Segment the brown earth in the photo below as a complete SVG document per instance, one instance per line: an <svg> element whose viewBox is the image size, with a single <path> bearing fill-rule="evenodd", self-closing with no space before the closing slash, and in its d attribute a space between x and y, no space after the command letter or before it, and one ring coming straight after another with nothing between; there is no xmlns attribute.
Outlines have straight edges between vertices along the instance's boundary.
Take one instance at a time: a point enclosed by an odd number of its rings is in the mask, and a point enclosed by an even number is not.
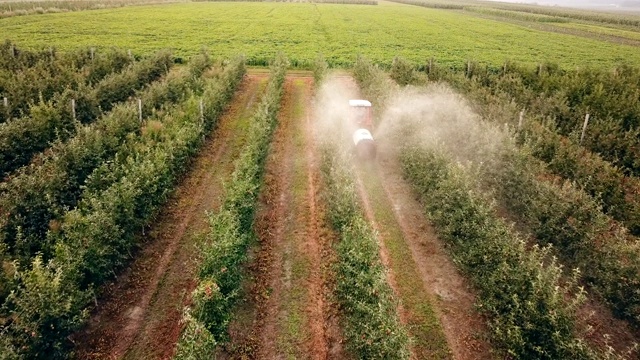
<svg viewBox="0 0 640 360"><path fill-rule="evenodd" d="M387 197L393 209L396 220L401 227L405 242L410 249L413 261L417 266L425 288L435 300L434 307L442 325L454 359L488 359L492 358L490 345L486 339L486 328L484 319L474 309L475 294L467 280L461 275L445 250L433 227L424 216L422 208L415 198L409 184L402 178L397 160L381 156L377 169Z"/></svg>
<svg viewBox="0 0 640 360"><path fill-rule="evenodd" d="M610 347L615 350L617 354L624 355L624 359L636 359L640 358L640 352L634 346L640 345L640 333L638 329L634 329L628 322L615 317L609 308L604 305L604 302L594 298L592 294L586 294L589 298L578 311L577 315L579 326L586 334L586 340L590 345L605 351Z"/></svg>
<svg viewBox="0 0 640 360"><path fill-rule="evenodd" d="M328 296L331 292L330 278L328 265L331 261L330 234L323 222L323 209L318 200L318 180L319 172L310 115L313 92L313 79L305 72L286 77L278 124L267 160L264 187L259 200L261 205L257 214L255 227L259 243L252 251L254 259L249 266L252 280L247 285L247 301L241 305L230 328L231 341L220 356L224 358L270 359L289 358L333 359L344 358L335 307Z"/></svg>
<svg viewBox="0 0 640 360"><path fill-rule="evenodd" d="M393 146L378 140L378 159L372 164L356 164L358 190L367 217L377 231L380 241L381 258L388 270L388 280L395 293L400 299L399 315L402 322L409 325L410 333L420 339L411 346L412 358L419 358L488 359L493 358L491 347L487 340L485 321L475 310L474 305L475 297L474 292L468 282L457 270L429 222L425 217L410 187L402 177L398 162L393 153ZM416 303L406 285L398 285L399 280L404 274L396 272L416 269L416 275L420 277L419 283L429 299L424 299L422 304ZM420 323L429 322L419 313L419 307L424 306L425 301L429 302L442 329L448 348L447 355L438 345L438 328ZM395 247L409 247L410 257L394 263L389 248L390 244ZM343 76L341 80L344 87L351 88L351 96L358 96L357 86L352 78ZM411 332L412 328L428 329L434 335ZM382 196L374 194L376 186L381 186L383 192ZM388 207L392 209L392 218L388 219L383 216L390 211ZM398 228L399 234L395 234L390 228ZM400 240L401 244L392 244Z"/></svg>
<svg viewBox="0 0 640 360"><path fill-rule="evenodd" d="M147 359L170 358L180 333L182 312L196 283L194 279L198 256L196 250L197 237L205 233L208 226L205 212L217 208L222 200L222 182L233 170L233 162L244 142L243 123L251 115L266 81L266 75L249 74L242 82L232 101L231 105L206 143L157 219L148 232L140 239L141 249L134 255L135 260L114 281L101 289L97 306L93 309L88 326L74 336L77 357L82 359L105 358L113 359L126 357L136 359Z"/></svg>
<svg viewBox="0 0 640 360"><path fill-rule="evenodd" d="M313 79L306 73L299 72L287 76L279 121L268 158L255 229L259 242L251 249L244 300L240 302L230 329L230 342L217 354L222 358L270 359L289 358L337 359L347 358L338 321L338 310L332 298L332 264L336 258L331 246L335 236L323 220L325 208L319 198L319 168L312 114L314 91ZM114 282L103 287L87 327L73 336L77 358L101 358L165 359L171 357L180 334L182 312L196 283L194 279L198 261L197 241L208 229L206 210L216 210L224 196L222 183L233 170L233 162L244 142L248 122L266 82L267 73L255 71L245 78L226 113L155 222L140 240L141 245L132 262ZM442 331L446 340L446 353L438 352L437 358L470 359L491 359L492 355L483 320L474 309L474 291L457 270L403 178L392 145L380 140L379 159L364 170L359 166L359 192L368 219L378 231L383 263L388 270L388 280L400 301L398 312L402 321L415 333L431 326ZM633 340L626 336L630 331L613 322L597 304L589 303L581 313L594 330L590 341L603 344L602 333L612 334L611 342L618 351ZM416 312L416 294L423 296L421 302L428 302L435 313L436 325L420 324L425 319ZM411 294L406 291L405 268L415 272L419 289ZM434 358L420 341L412 344L412 358ZM357 96L357 88L351 77L342 77L343 83ZM398 247L405 247L407 256L398 260ZM595 316L585 316L595 310Z"/></svg>
<svg viewBox="0 0 640 360"><path fill-rule="evenodd" d="M396 224L400 229L403 243L410 249L411 258L403 261L411 262L417 270L424 290L428 295L430 303L442 327L452 359L492 359L491 347L488 342L484 320L474 309L475 296L473 290L452 262L433 228L425 218L418 202L411 196L412 192L410 186L402 179L396 162L392 159L381 156L373 171L360 172L360 179L365 174L370 178L365 181L371 181L371 176L377 176L384 190L385 201L371 205L370 197L373 197L359 179L359 192L367 218L373 225L380 237L380 250L382 262L389 271L387 276L390 285L401 301L398 311L401 321L405 324L421 320L411 318L416 316L415 312L402 305L405 291L398 286L394 272L396 267L390 257L387 244L392 241L398 241L388 231L388 221L380 220L373 207L378 206L391 207ZM412 349L412 359L422 358L429 353L428 349L416 349L415 344ZM433 357L445 355L432 354Z"/></svg>

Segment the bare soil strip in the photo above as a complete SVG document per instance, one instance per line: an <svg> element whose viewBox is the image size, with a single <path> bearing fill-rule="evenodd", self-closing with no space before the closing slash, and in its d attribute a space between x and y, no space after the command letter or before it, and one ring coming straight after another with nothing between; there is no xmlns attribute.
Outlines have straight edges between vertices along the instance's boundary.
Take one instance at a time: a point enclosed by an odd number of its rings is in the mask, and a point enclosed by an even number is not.
<svg viewBox="0 0 640 360"><path fill-rule="evenodd" d="M313 320L312 325L318 327L323 324L323 329L318 328L311 331L323 334L323 338L318 337L314 338L315 342L311 345L311 350L323 345L318 341L325 341L327 348L324 358L333 359L340 359L348 357L343 353L342 340L342 335L339 324L337 305L330 295L333 291L333 271L331 267L335 262L336 255L333 251L331 245L335 239L335 235L325 221L325 209L322 204L318 202L320 177L320 166L317 154L317 148L315 142L316 136L313 123L314 119L310 116L311 108L311 99L307 98L307 107L305 136L306 146L308 203L309 207L309 224L314 234L319 234L318 241L313 241L312 237L307 237L307 252L311 255L312 279L310 286L310 298L307 310Z"/></svg>
<svg viewBox="0 0 640 360"><path fill-rule="evenodd" d="M618 354L624 354L626 359L636 359L640 358L640 349L634 349L635 344L640 344L640 330L633 328L628 322L615 317L611 311L605 304L604 300L599 299L593 294L587 294L588 300L579 308L577 317L579 329L584 333L588 344L603 351L607 351L609 347L613 348Z"/></svg>
<svg viewBox="0 0 640 360"><path fill-rule="evenodd" d="M406 257L402 258L393 250L402 239L403 235L389 208L385 208L389 202L382 198L379 189L374 188L379 186L379 180L369 167L372 164L363 164L358 169L357 180L358 192L364 208L366 218L372 225L378 235L381 261L387 270L387 280L399 301L398 312L401 322L407 327L411 340L410 350L412 359L451 359L450 353L443 332L434 312L432 304L433 300L429 297L421 286L409 283L416 279L415 266Z"/></svg>
<svg viewBox="0 0 640 360"><path fill-rule="evenodd" d="M411 352L413 358L422 359L492 359L491 348L486 339L486 328L483 320L474 309L474 294L464 278L457 270L431 226L423 214L419 203L413 198L411 188L402 178L399 165L389 149L382 147L377 162L356 164L359 192L367 217L379 234L382 261L389 271L388 278L390 285L400 300L399 313L401 320L408 328L412 341ZM341 77L342 82L355 97L358 93L357 86L351 77ZM377 139L379 145L385 142Z"/></svg>
<svg viewBox="0 0 640 360"><path fill-rule="evenodd" d="M318 171L309 118L313 88L312 77L296 74L285 79L285 92L279 118L279 124L266 165L265 184L260 198L261 204L256 220L256 230L260 242L255 250L254 261L248 266L254 280L247 287L248 293L247 300L239 309L230 330L231 341L222 357L267 359L290 358L334 359L343 357L339 332L332 305L326 296L329 286L326 268L330 251L329 236L322 222L322 209L317 200Z"/></svg>
<svg viewBox="0 0 640 360"><path fill-rule="evenodd" d="M454 359L492 359L491 348L487 340L487 331L484 320L474 308L475 295L467 281L458 271L437 236L433 228L424 215L421 206L413 196L411 188L402 177L399 165L393 158L384 156L384 148L376 169L389 205L402 231L405 249L417 268L424 287L434 301L433 305L442 326Z"/></svg>
<svg viewBox="0 0 640 360"><path fill-rule="evenodd" d="M213 135L207 142L156 222L141 240L141 249L130 266L112 283L103 288L101 297L87 327L75 336L77 356L82 359L97 358L117 358L148 359L169 358L172 354L181 330L182 311L195 284L194 278L197 261L196 244L198 235L206 232L208 226L205 211L217 208L222 200L222 183L233 170L233 162L243 144L246 124L266 83L266 75L247 75L225 115L221 119Z"/></svg>
<svg viewBox="0 0 640 360"><path fill-rule="evenodd" d="M474 296L472 290L451 261L431 226L425 218L418 203L412 197L410 188L401 177L397 165L383 154L377 164L365 164L359 167L359 176L361 184L360 194L368 217L378 232L381 240L381 256L391 275L390 284L401 300L402 306L400 310L401 319L407 325L413 340L412 353L414 358L492 359L491 348L486 340L484 321L474 310Z"/></svg>

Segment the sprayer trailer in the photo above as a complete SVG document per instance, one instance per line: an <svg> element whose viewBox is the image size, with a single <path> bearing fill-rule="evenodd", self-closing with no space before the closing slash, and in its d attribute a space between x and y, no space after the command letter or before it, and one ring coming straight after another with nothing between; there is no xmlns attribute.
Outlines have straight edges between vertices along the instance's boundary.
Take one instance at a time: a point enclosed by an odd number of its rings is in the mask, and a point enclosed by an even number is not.
<svg viewBox="0 0 640 360"><path fill-rule="evenodd" d="M376 158L376 146L371 132L373 131L373 125L371 111L371 103L366 100L349 100L350 114L353 131L353 135L352 136L355 148L356 155L361 159L370 160Z"/></svg>

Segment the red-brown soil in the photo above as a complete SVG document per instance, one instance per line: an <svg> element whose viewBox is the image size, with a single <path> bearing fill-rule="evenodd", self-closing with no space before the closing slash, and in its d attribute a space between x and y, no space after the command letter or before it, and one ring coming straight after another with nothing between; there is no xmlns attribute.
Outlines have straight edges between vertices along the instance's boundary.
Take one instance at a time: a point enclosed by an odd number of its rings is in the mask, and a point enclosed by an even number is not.
<svg viewBox="0 0 640 360"><path fill-rule="evenodd" d="M255 226L258 241L250 252L244 300L240 302L230 329L230 341L217 354L220 358L269 359L292 358L331 359L349 358L343 347L337 307L332 300L333 233L324 221L324 206L320 198L319 158L313 124L314 81L307 73L298 72L287 76L278 125L269 153ZM87 327L73 336L77 357L84 359L97 358L167 359L171 357L182 328L182 311L195 284L195 272L198 262L197 241L208 229L206 211L216 210L223 198L223 183L233 170L233 163L244 142L248 119L253 112L269 74L260 71L251 73L245 78L226 113L155 222L140 240L140 247L131 263L114 282L103 287ZM424 215L409 186L403 178L392 145L380 139L379 157L366 171L358 170L358 191L367 217L379 235L382 262L388 270L388 281L400 300L398 312L403 323L413 327L423 319L415 311L415 301L408 298L401 268L415 271L418 286L432 308L446 341L447 353L438 355L455 359L489 359L493 356L487 340L484 321L474 309L474 291L454 265L442 243ZM635 338L628 336L632 331L617 322L599 305L593 302L584 307L581 314L594 329L589 341L602 344L602 333L610 333L613 347L620 351ZM342 83L355 98L359 92L351 77L342 77ZM413 343L412 358L429 358L429 351ZM400 261L389 244L408 248L407 255Z"/></svg>
<svg viewBox="0 0 640 360"><path fill-rule="evenodd" d="M252 280L247 286L247 301L239 307L237 318L230 328L231 341L220 356L226 358L269 359L289 358L334 359L344 357L335 308L330 299L330 280L328 265L331 261L330 234L323 222L323 210L318 198L318 164L310 118L313 93L313 79L305 73L286 77L278 124L267 160L264 186L260 198L260 208L257 214L255 227L259 242L253 250L254 259L248 267Z"/></svg>
<svg viewBox="0 0 640 360"><path fill-rule="evenodd" d="M217 128L206 142L200 153L190 166L190 170L182 180L156 221L141 239L140 249L134 256L135 260L117 278L114 282L103 287L87 327L74 336L77 358L115 359L119 358L148 359L170 358L180 334L182 311L195 284L194 275L197 263L196 243L199 234L204 234L207 229L207 217L205 212L217 208L222 200L222 182L233 171L233 162L243 144L243 130L239 123L240 119L251 114L266 80L265 75L249 75L243 81L226 113L220 120Z"/></svg>
<svg viewBox="0 0 640 360"><path fill-rule="evenodd" d="M378 140L378 159L372 164L360 164L358 174L358 187L361 200L367 217L379 234L381 259L388 270L388 280L395 293L400 299L401 304L398 310L401 321L406 324L417 321L415 312L402 305L405 291L398 286L394 270L398 265L393 265L386 244L390 241L403 241L405 246L410 249L411 257L402 261L412 262L420 278L423 289L429 296L429 301L442 327L452 359L489 359L493 357L491 347L486 339L486 327L483 319L474 309L475 294L472 288L456 268L434 230L422 212L420 204L414 198L410 187L402 177L397 159L394 155L392 145ZM363 183L380 183L384 192L382 201L366 190ZM351 77L342 77L341 82L354 96L358 95L357 85ZM385 208L376 212L376 207L391 207L394 217L391 221L379 218L375 213L385 212ZM421 358L428 355L428 350L419 349L414 345L412 349L412 358ZM381 227L398 227L401 234L400 239L393 239L388 229ZM372 204L374 197L378 202Z"/></svg>

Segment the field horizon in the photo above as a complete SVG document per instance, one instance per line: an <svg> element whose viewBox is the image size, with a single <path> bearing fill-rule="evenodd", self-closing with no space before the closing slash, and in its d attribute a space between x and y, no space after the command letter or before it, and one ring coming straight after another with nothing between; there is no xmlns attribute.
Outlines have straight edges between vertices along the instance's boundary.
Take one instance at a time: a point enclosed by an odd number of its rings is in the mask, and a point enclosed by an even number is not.
<svg viewBox="0 0 640 360"><path fill-rule="evenodd" d="M381 65L389 65L395 56L401 56L415 63L424 63L432 58L441 65L460 67L470 61L499 66L507 60L532 65L549 62L565 68L613 66L640 62L640 54L633 33L607 28L614 33L607 38L576 36L590 29L566 30L562 33L536 27L538 23L520 23L465 11L428 8L404 4L381 1L376 6L333 4L256 2L201 2L130 6L110 9L11 17L0 19L0 25L6 38L18 46L33 49L54 47L62 52L84 47L130 49L135 55L144 56L165 48L171 48L177 57L191 57L205 48L217 58L245 54L248 64L264 64L278 52L285 52L295 66L304 66L311 63L320 52L332 67L347 67L354 63L357 55L362 55ZM623 44L610 41L612 37L627 41Z"/></svg>

